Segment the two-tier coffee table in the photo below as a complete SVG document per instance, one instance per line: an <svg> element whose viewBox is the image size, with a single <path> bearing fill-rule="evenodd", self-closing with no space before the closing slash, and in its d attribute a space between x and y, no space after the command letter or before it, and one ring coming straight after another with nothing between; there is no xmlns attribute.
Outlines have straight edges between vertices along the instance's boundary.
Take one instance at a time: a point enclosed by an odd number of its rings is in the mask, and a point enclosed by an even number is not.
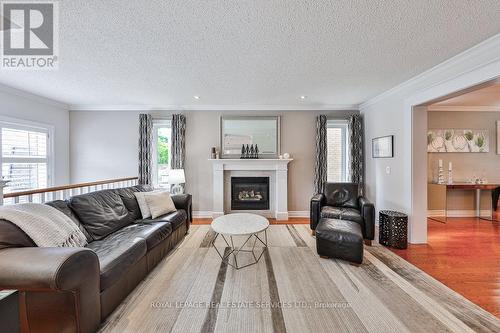
<svg viewBox="0 0 500 333"><path fill-rule="evenodd" d="M211 244L223 261L234 268L239 269L257 264L264 253L267 249L267 229L269 226L269 221L264 217L259 215L247 213L236 213L222 216L213 220L211 227L216 234ZM248 252L252 254L254 261L242 266L239 265L237 256L241 252ZM215 245L215 241L219 236L224 240L229 250L221 252ZM233 239L236 236L242 236L246 237L244 242L240 247L235 247ZM264 247L258 256L255 252L257 242L260 242ZM250 249L243 249L247 243L251 242L253 238L253 244ZM234 259L234 264L229 261L232 255ZM259 236L260 233L264 233L264 237Z"/></svg>

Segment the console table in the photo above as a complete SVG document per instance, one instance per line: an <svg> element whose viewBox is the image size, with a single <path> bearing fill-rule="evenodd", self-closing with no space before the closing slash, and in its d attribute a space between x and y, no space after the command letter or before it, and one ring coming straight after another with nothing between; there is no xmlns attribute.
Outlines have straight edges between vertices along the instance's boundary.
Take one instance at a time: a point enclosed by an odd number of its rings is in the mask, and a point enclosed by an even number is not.
<svg viewBox="0 0 500 333"><path fill-rule="evenodd" d="M430 211L434 209L437 201L437 204L442 206L440 210L444 211L444 218L448 216L447 212L446 195L448 191L457 190L470 190L475 191L475 216L482 219L492 219L491 214L488 218L481 215L481 192L485 190L490 191L495 189L500 186L500 184L496 183L479 184L467 183L439 184L432 183L428 184L429 206ZM430 217L439 221L443 221L438 217ZM432 207L434 204L434 208Z"/></svg>

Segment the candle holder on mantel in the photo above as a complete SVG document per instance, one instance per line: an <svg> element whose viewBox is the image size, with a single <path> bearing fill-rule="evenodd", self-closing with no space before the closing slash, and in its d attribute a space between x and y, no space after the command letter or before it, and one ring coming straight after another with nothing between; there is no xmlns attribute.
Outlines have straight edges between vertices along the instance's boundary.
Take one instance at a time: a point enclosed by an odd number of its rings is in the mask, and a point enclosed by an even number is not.
<svg viewBox="0 0 500 333"><path fill-rule="evenodd" d="M241 150L240 160L241 159L258 159L259 157L259 150L257 144L255 144L255 148L253 144L251 146L243 144Z"/></svg>

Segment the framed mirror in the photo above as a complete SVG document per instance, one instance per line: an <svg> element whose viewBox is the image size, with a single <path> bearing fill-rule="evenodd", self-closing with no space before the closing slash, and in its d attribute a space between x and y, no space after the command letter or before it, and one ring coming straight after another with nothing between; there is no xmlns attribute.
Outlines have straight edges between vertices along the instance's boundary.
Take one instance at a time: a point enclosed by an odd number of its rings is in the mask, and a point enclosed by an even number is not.
<svg viewBox="0 0 500 333"><path fill-rule="evenodd" d="M221 158L240 158L242 145L257 145L259 150L259 158L277 158L280 154L280 116L222 116L220 120L220 146Z"/></svg>

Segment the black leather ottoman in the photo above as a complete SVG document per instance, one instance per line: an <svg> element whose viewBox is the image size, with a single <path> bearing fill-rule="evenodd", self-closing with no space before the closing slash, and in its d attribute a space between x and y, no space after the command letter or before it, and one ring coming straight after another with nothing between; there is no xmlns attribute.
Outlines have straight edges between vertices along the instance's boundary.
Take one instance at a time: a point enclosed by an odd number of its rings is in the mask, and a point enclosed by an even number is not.
<svg viewBox="0 0 500 333"><path fill-rule="evenodd" d="M363 259L363 240L362 231L360 225L352 221L326 218L321 218L316 228L316 242L317 252L320 256L330 258L336 258L341 259L358 264L361 264Z"/></svg>

